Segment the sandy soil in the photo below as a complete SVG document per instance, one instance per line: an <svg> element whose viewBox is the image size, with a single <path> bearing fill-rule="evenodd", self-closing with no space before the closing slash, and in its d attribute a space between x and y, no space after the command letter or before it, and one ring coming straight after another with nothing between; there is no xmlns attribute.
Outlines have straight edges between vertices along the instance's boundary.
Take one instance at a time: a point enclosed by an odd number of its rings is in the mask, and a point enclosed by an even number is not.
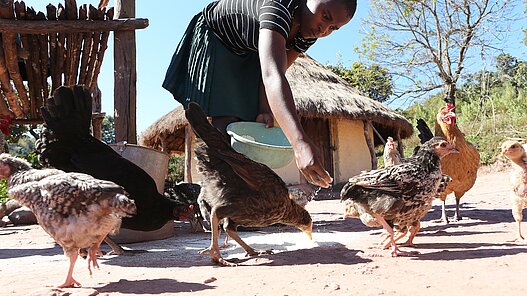
<svg viewBox="0 0 527 296"><path fill-rule="evenodd" d="M176 223L176 235L169 239L124 245L132 254L124 256L105 256L100 259L100 268L90 277L84 260L78 260L74 275L83 284L83 288L69 289L53 289L54 285L61 283L65 277L68 263L59 246L36 225L0 228L0 279L1 295L188 295L370 295L526 295L527 245L507 242L512 236L515 228L509 205L508 173L487 169L479 178L474 188L462 198L464 220L446 226L434 222L440 215L440 203L436 203L424 220L422 229L414 241L420 254L413 257L391 258L389 250L382 250L379 245L381 229L366 228L356 219L342 219L343 205L335 200L314 201L306 205L316 222L314 228L314 241L309 241L303 233L288 227L269 227L257 232L242 232L241 236L252 246L260 249L273 248L274 254L245 259L243 250L233 242L229 248L221 251L225 258L239 258L239 267L219 267L212 264L207 256L198 256L198 250L207 247L210 241L209 233L191 233L189 223ZM447 202L450 215L453 215L454 199L450 198ZM110 250L105 244L103 251Z"/></svg>

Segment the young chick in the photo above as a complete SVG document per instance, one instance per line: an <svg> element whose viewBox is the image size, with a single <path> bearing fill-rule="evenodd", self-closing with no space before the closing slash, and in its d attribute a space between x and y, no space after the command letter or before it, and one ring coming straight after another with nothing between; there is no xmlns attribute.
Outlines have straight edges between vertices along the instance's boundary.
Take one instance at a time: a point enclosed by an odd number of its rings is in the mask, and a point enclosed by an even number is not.
<svg viewBox="0 0 527 296"><path fill-rule="evenodd" d="M190 103L185 113L186 117L195 133L203 142L197 147L195 152L198 160L198 170L204 176L204 180L198 201L210 214L211 229L212 235L210 247L201 251L200 254L209 253L212 260L226 266L235 265L221 258L218 242L219 230L219 224L223 222L223 227L227 234L233 239L251 256L271 252L255 250L244 242L237 233L237 226L256 227L262 227L280 223L295 226L306 233L311 239L312 223L310 215L306 210L291 199L286 185L276 173L265 165L253 161L232 149L225 136L210 124L201 108L196 103Z"/></svg>
<svg viewBox="0 0 527 296"><path fill-rule="evenodd" d="M510 195L512 206L512 213L517 225L517 233L515 237L512 241L517 241L526 242L521 232L522 212L524 208L527 208L527 152L526 154L527 145L522 145L516 141L505 141L501 146L501 151L502 155L510 159L513 164L513 170L511 173L511 181L513 190Z"/></svg>
<svg viewBox="0 0 527 296"><path fill-rule="evenodd" d="M98 268L97 255L100 254L99 245L109 233L114 233L119 229L122 217L134 214L136 210L134 202L126 197L126 193L123 188L112 182L95 179L89 175L78 173L67 173L54 169L33 169L27 161L2 153L0 157L0 178L8 181L8 194L33 212L42 228L63 248L65 254L70 260L69 268L65 282L58 287L81 287L81 284L72 277L74 267L80 248L90 247L88 254L88 268L91 276L91 266Z"/></svg>
<svg viewBox="0 0 527 296"><path fill-rule="evenodd" d="M402 229L406 227L415 226L415 234L419 228L418 223L431 207L432 202L443 179L441 168L440 159L452 153L458 153L457 149L441 137L435 137L420 148L416 156L410 158L404 163L387 168L363 172L356 176L351 178L341 191L341 200L351 199L358 208L359 215L365 213L372 216L390 235L390 241L393 256L405 255L409 253L399 251L395 242L393 229L387 221L393 225L397 225Z"/></svg>

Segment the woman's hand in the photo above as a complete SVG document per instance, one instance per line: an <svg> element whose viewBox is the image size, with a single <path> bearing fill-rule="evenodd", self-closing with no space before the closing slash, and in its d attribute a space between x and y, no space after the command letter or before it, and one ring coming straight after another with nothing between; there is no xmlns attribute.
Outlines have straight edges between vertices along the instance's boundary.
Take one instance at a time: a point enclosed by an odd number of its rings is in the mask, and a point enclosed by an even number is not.
<svg viewBox="0 0 527 296"><path fill-rule="evenodd" d="M293 147L295 155L296 164L299 169L305 177L307 181L313 184L324 188L328 188L333 180L332 178L322 165L318 151L317 147L313 143L309 141L302 140L297 142Z"/></svg>
<svg viewBox="0 0 527 296"><path fill-rule="evenodd" d="M260 113L256 118L256 122L260 122L265 124L266 128L270 128L274 126L274 117L272 113Z"/></svg>

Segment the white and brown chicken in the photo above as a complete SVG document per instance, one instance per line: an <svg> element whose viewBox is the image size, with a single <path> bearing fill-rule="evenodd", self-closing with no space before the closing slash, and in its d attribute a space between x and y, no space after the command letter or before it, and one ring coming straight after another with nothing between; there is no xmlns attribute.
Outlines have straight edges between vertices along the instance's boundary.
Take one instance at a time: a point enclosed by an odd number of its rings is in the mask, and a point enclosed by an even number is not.
<svg viewBox="0 0 527 296"><path fill-rule="evenodd" d="M29 163L22 159L3 153L0 157L0 178L7 180L8 193L11 197L31 209L42 227L56 242L62 246L64 253L69 259L69 266L66 281L58 287L78 287L82 285L73 278L74 266L81 248L89 248L88 255L88 268L91 276L93 267L98 269L97 256L101 254L99 250L99 245L109 233L114 233L119 230L121 218L135 213L136 209L134 201L128 198L126 193L122 187L112 182L96 179L89 175L80 173L68 173L55 169L33 169Z"/></svg>
<svg viewBox="0 0 527 296"><path fill-rule="evenodd" d="M517 141L507 140L501 146L502 155L511 160L513 167L511 174L512 191L510 195L512 207L512 214L517 224L517 233L515 237L512 241L517 242L527 242L523 236L521 230L521 224L523 216L522 213L523 209L527 207L527 145L523 145Z"/></svg>
<svg viewBox="0 0 527 296"><path fill-rule="evenodd" d="M411 227L410 238L414 237L420 227L420 220L429 210L440 186L444 179L441 170L440 159L452 153L458 153L458 150L441 137L436 137L422 145L417 154L400 164L378 170L365 171L358 175L351 178L341 191L341 200L351 199L355 203L355 208L364 223L370 226L381 225L390 235L390 244L392 248L392 256L407 255L410 253L400 251L396 245L392 226L396 225L400 228ZM364 221L361 217L372 217L375 219Z"/></svg>

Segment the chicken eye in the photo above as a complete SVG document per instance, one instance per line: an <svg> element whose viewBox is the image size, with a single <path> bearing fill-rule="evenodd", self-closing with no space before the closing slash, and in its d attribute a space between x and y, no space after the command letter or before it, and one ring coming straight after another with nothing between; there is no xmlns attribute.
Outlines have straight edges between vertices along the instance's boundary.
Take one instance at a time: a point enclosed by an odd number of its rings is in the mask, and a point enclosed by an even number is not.
<svg viewBox="0 0 527 296"><path fill-rule="evenodd" d="M440 144L441 149L442 148L446 148L447 144L446 146L446 142L445 144L444 142Z"/></svg>

